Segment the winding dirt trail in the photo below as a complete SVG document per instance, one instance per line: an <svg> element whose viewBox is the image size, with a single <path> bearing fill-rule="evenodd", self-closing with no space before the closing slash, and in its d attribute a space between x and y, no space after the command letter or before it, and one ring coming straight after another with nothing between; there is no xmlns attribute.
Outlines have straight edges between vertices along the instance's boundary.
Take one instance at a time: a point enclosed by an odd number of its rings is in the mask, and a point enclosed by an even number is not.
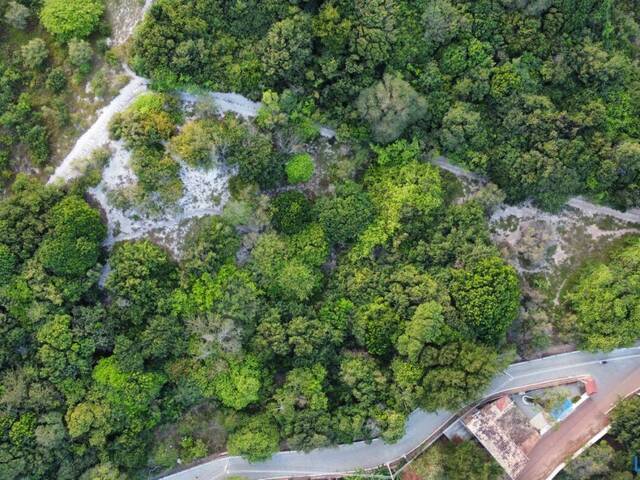
<svg viewBox="0 0 640 480"><path fill-rule="evenodd" d="M584 199L580 196L571 198L567 201L566 205L575 209L588 216L593 216L597 215L614 218L623 222L640 224L640 208L631 209L624 212L605 206L595 204ZM432 163L454 174L456 177L477 182L481 184L486 184L489 180L485 177L476 173L471 172L460 166L452 164L445 157L439 156Z"/></svg>

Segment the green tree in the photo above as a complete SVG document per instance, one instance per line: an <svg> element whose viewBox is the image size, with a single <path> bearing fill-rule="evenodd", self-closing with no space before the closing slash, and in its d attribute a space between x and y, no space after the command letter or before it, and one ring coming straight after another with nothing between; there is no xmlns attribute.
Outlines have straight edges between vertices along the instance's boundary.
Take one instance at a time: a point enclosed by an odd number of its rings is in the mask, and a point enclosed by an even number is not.
<svg viewBox="0 0 640 480"><path fill-rule="evenodd" d="M168 295L176 279L175 267L165 252L150 242L145 240L136 242L125 242L115 247L110 259L110 264L112 268L106 282L106 288L113 300L114 311L125 320L135 325L140 325L149 313L153 312Z"/></svg>
<svg viewBox="0 0 640 480"><path fill-rule="evenodd" d="M313 367L293 369L288 373L284 384L274 393L272 410L273 414L281 429L282 434L287 440L290 447L306 449L326 445L328 441L329 420L328 415L328 399L325 393L326 369L320 365L314 365Z"/></svg>
<svg viewBox="0 0 640 480"><path fill-rule="evenodd" d="M347 182L336 187L335 195L323 197L316 203L315 208L318 213L318 221L322 226L330 243L340 245L346 245L356 240L359 235L374 219L374 207L369 197L357 183Z"/></svg>
<svg viewBox="0 0 640 480"><path fill-rule="evenodd" d="M287 175L288 183L293 184L304 183L311 179L314 171L314 165L313 160L309 154L302 153L294 155L286 164L285 169Z"/></svg>
<svg viewBox="0 0 640 480"><path fill-rule="evenodd" d="M257 402L260 398L260 391L264 374L262 366L256 358L252 356L247 356L241 361L233 361L229 362L228 369L216 376L214 380L214 388L217 395L225 406L238 410L242 410L249 405Z"/></svg>
<svg viewBox="0 0 640 480"><path fill-rule="evenodd" d="M426 41L432 46L437 47L444 44L448 44L460 31L465 31L468 26L469 18L462 14L460 7L458 5L454 6L449 0L435 0L427 4L422 15L422 21L424 25L424 36Z"/></svg>
<svg viewBox="0 0 640 480"><path fill-rule="evenodd" d="M443 309L437 302L431 301L422 304L417 308L411 320L405 326L404 332L399 337L397 343L397 347L400 354L407 357L409 361L418 364L420 363L422 355L426 349L433 348L439 348L459 337L459 334L447 324L443 313Z"/></svg>
<svg viewBox="0 0 640 480"><path fill-rule="evenodd" d="M496 480L502 477L504 473L498 464L489 456L488 452L476 443L472 441L466 441L456 445L450 446L447 450L447 458L445 470L447 477L453 480L462 480L470 478L481 480Z"/></svg>
<svg viewBox="0 0 640 480"><path fill-rule="evenodd" d="M100 360L95 367L92 374L97 394L101 396L114 414L114 417L126 422L128 421L151 426L158 420L158 415L154 413L153 405L160 393L162 387L166 381L166 377L162 373L135 371L123 371L114 356Z"/></svg>
<svg viewBox="0 0 640 480"><path fill-rule="evenodd" d="M613 201L622 207L627 208L639 205L638 197L640 194L640 143L627 141L616 146L613 155L613 163L615 166L616 177L614 181L614 187L616 191L613 195Z"/></svg>
<svg viewBox="0 0 640 480"><path fill-rule="evenodd" d="M62 413L54 411L41 416L38 420L39 424L35 431L35 436L36 442L40 447L49 449L63 446L65 439L67 433L63 421Z"/></svg>
<svg viewBox="0 0 640 480"><path fill-rule="evenodd" d="M634 396L627 399L620 401L612 413L611 434L617 441L621 443L630 454L634 454L640 450L640 397Z"/></svg>
<svg viewBox="0 0 640 480"><path fill-rule="evenodd" d="M16 264L16 258L8 247L4 244L0 244L0 286L1 286L8 282L10 278L14 271Z"/></svg>
<svg viewBox="0 0 640 480"><path fill-rule="evenodd" d="M80 480L126 480L126 475L120 472L116 466L109 462L103 463L91 468L81 475Z"/></svg>
<svg viewBox="0 0 640 480"><path fill-rule="evenodd" d="M44 239L38 251L38 256L46 269L57 275L76 277L82 275L97 263L100 252L100 245L106 234L106 229L102 223L98 212L90 207L82 198L74 196L69 196L52 208L49 216L50 232Z"/></svg>
<svg viewBox="0 0 640 480"><path fill-rule="evenodd" d="M366 348L369 353L379 356L384 356L390 353L394 342L398 335L400 319L397 313L381 297L370 304L366 305L357 311L354 320L353 331L358 343Z"/></svg>
<svg viewBox="0 0 640 480"><path fill-rule="evenodd" d="M446 154L453 160L464 164L477 171L486 172L488 159L485 153L490 144L490 137L481 115L471 104L459 102L452 106L443 119L440 135L440 142Z"/></svg>
<svg viewBox="0 0 640 480"><path fill-rule="evenodd" d="M34 441L37 422L36 414L30 413L23 414L12 424L8 434L11 444L17 447L24 447Z"/></svg>
<svg viewBox="0 0 640 480"><path fill-rule="evenodd" d="M424 117L427 110L426 102L407 82L396 76L385 74L382 80L374 85L362 91L357 99L356 106L361 117L370 124L374 140L379 143L388 143L398 138L407 127Z"/></svg>
<svg viewBox="0 0 640 480"><path fill-rule="evenodd" d="M312 33L309 15L299 13L273 24L264 39L261 49L263 67L268 79L274 82L293 82L302 79L306 65L311 61Z"/></svg>
<svg viewBox="0 0 640 480"><path fill-rule="evenodd" d="M605 478L609 478L612 473L611 468L614 458L614 449L605 441L601 441L590 447L582 454L568 463L563 472L564 476L571 480L584 480Z"/></svg>
<svg viewBox="0 0 640 480"><path fill-rule="evenodd" d="M84 38L90 35L97 26L104 11L104 3L100 0L45 0L40 14L40 18L43 25L48 31L63 41L67 41L73 38Z"/></svg>
<svg viewBox="0 0 640 480"><path fill-rule="evenodd" d="M218 216L210 216L200 220L193 226L186 239L182 261L186 271L195 274L201 274L207 272L214 275L222 265L233 260L240 245L240 239L234 228Z"/></svg>
<svg viewBox="0 0 640 480"><path fill-rule="evenodd" d="M387 242L401 227L403 222L418 215L427 218L434 215L442 204L443 198L440 175L435 167L413 160L403 164L371 169L365 178L365 183L368 188L368 192L378 213L376 220L364 230L360 237L359 241L351 252L353 258L368 256L375 246L384 246Z"/></svg>
<svg viewBox="0 0 640 480"><path fill-rule="evenodd" d="M353 353L348 353L343 356L340 362L339 378L348 393L349 401L355 402L368 408L384 401L386 396L387 379L377 363L373 358L365 354Z"/></svg>
<svg viewBox="0 0 640 480"><path fill-rule="evenodd" d="M451 270L452 278L450 286L451 297L456 309L459 313L467 331L472 337L487 344L498 344L502 342L509 327L518 315L520 294L518 278L513 268L498 257L489 257L471 262L468 268Z"/></svg>
<svg viewBox="0 0 640 480"><path fill-rule="evenodd" d="M279 435L277 427L269 415L262 414L251 417L246 421L236 430L230 434L227 445L228 452L233 455L241 455L246 458L251 462L266 460L279 449Z"/></svg>
<svg viewBox="0 0 640 480"><path fill-rule="evenodd" d="M294 190L282 193L276 196L273 200L271 205L272 219L272 224L277 231L288 234L295 234L302 230L312 217L312 211L311 204L303 193Z"/></svg>
<svg viewBox="0 0 640 480"><path fill-rule="evenodd" d="M476 399L487 386L500 369L505 367L504 362L492 348L468 342L449 344L440 349L429 351L427 356L422 359L422 364L429 366L422 381L424 396L421 403L422 407L432 411L440 408L457 409L471 400Z"/></svg>
<svg viewBox="0 0 640 480"><path fill-rule="evenodd" d="M337 350L344 342L347 332L347 325L352 307L351 303L345 300L323 306L317 317L295 317L287 324L287 332L288 342L291 346L294 357L295 365L306 365L316 363L325 364L335 357Z"/></svg>
<svg viewBox="0 0 640 480"><path fill-rule="evenodd" d="M568 295L571 307L576 316L578 334L583 347L589 350L609 350L622 346L631 345L635 341L640 323L639 307L640 303L640 280L637 273L640 263L640 243L637 239L612 254L609 264L599 263L587 268L582 274L575 287Z"/></svg>

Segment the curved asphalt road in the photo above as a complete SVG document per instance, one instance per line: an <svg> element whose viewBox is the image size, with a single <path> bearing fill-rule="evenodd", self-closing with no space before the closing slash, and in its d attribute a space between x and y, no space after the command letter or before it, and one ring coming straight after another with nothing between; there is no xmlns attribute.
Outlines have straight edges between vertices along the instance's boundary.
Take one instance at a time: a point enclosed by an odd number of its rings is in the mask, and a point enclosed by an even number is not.
<svg viewBox="0 0 640 480"><path fill-rule="evenodd" d="M164 480L216 480L231 475L239 475L253 479L270 479L297 476L318 476L352 472L361 469L370 469L393 462L414 450L454 416L451 412L442 411L431 413L418 410L409 415L405 434L396 444L387 444L380 440L375 440L369 443L361 442L329 448L315 449L308 453L294 451L277 453L270 460L252 464L239 457L222 457L165 477ZM529 387L536 384L590 374L596 381L599 391L614 392L622 380L640 367L640 346L606 353L573 352L511 365L504 373L496 377L486 392L485 398L503 391ZM601 360L608 360L602 365Z"/></svg>

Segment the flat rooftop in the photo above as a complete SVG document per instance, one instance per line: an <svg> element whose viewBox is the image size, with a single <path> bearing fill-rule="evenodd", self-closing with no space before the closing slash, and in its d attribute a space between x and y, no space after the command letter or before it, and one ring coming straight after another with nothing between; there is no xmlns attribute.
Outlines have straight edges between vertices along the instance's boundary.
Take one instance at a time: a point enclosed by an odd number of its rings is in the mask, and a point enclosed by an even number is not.
<svg viewBox="0 0 640 480"><path fill-rule="evenodd" d="M519 410L508 396L504 396L476 411L467 415L463 420L467 427L497 461L511 478L515 478L524 468L528 461L528 454L539 440L540 436L536 430L529 425L529 419Z"/></svg>

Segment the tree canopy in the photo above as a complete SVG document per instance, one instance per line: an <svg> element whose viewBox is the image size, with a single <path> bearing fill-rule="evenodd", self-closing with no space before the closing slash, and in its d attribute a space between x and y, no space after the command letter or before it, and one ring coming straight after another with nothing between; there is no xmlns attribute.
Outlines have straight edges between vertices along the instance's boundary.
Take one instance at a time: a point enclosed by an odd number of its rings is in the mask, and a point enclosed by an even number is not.
<svg viewBox="0 0 640 480"><path fill-rule="evenodd" d="M640 325L640 278L637 273L640 266L640 242L636 239L613 252L609 263L597 263L586 268L568 296L571 308L575 315L581 341L584 347L590 350L610 350L618 347L632 345L637 337L637 332Z"/></svg>

